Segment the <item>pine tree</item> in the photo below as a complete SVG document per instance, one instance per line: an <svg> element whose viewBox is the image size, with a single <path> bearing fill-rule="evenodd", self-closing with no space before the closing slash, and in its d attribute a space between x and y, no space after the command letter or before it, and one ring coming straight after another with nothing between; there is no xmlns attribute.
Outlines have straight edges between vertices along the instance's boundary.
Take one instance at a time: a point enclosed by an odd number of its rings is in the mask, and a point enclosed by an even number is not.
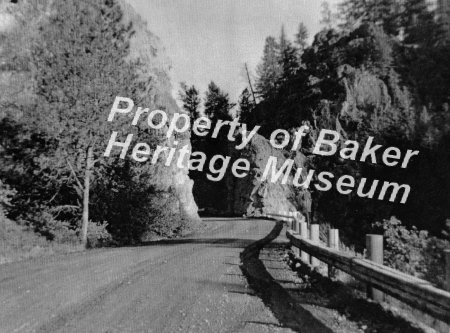
<svg viewBox="0 0 450 333"><path fill-rule="evenodd" d="M289 81L296 73L299 67L297 55L297 50L288 39L285 32L284 25L281 31L279 45L280 52L279 57L279 63L281 68L281 72L280 81L283 82Z"/></svg>
<svg viewBox="0 0 450 333"><path fill-rule="evenodd" d="M279 61L279 45L276 41L274 37L270 36L266 38L263 54L262 62L258 65L257 70L258 79L256 85L257 90L259 94L262 98L266 98L272 94L276 89L279 80L281 75L281 69Z"/></svg>
<svg viewBox="0 0 450 333"><path fill-rule="evenodd" d="M35 73L36 93L39 98L39 107L31 116L38 130L46 133L57 145L50 162L58 177L57 181L67 181L74 189L79 198L75 202L81 202L82 213L81 236L83 244L87 246L87 232L89 217L89 196L95 165L102 161L101 157L104 151L105 140L110 136L112 129L107 120L108 113L116 96L125 96L134 99L144 83L139 83L135 73L136 65L127 63L126 58L129 52L128 40L132 32L130 27L126 27L121 23L122 17L121 9L115 1L87 0L69 0L57 6L48 23L41 26L41 34L32 51L32 61L36 68Z"/></svg>
<svg viewBox="0 0 450 333"><path fill-rule="evenodd" d="M208 86L208 91L206 92L205 105L205 114L214 122L218 121L219 119L224 120L231 120L230 111L234 106L234 105L230 103L228 93L223 92L212 80Z"/></svg>
<svg viewBox="0 0 450 333"><path fill-rule="evenodd" d="M303 22L302 22L299 24L298 31L295 36L295 41L298 47L300 53L303 53L303 51L307 46L307 41L309 37L309 33L307 28Z"/></svg>
<svg viewBox="0 0 450 333"><path fill-rule="evenodd" d="M239 98L239 106L238 115L240 119L240 122L248 124L249 123L251 118L252 112L255 106L248 88L245 88L242 92Z"/></svg>
<svg viewBox="0 0 450 333"><path fill-rule="evenodd" d="M402 28L401 23L401 17L402 13L408 6L404 5L402 1L392 0L368 0L364 1L352 0L347 0L339 4L339 16L345 22L340 26L347 30L352 30L362 23L373 23L377 25L382 26L385 32L390 35L397 36L401 33Z"/></svg>
<svg viewBox="0 0 450 333"><path fill-rule="evenodd" d="M430 10L428 2L425 0L405 0L405 9L402 14L402 25L404 28L404 42L407 44L413 44L422 47L434 47L438 41L442 39L443 35L442 27L435 19L435 15L434 11Z"/></svg>
<svg viewBox="0 0 450 333"><path fill-rule="evenodd" d="M330 6L328 2L327 1L323 1L321 4L322 9L321 12L321 19L320 24L322 24L323 25L325 29L330 29L332 28L334 19L333 18L333 14L330 8Z"/></svg>
<svg viewBox="0 0 450 333"><path fill-rule="evenodd" d="M199 91L193 85L189 87L185 83L181 83L181 90L179 93L181 99L183 103L183 109L189 114L191 123L191 129L193 124L196 119L200 117L200 110L199 108L201 103L201 99L199 95Z"/></svg>

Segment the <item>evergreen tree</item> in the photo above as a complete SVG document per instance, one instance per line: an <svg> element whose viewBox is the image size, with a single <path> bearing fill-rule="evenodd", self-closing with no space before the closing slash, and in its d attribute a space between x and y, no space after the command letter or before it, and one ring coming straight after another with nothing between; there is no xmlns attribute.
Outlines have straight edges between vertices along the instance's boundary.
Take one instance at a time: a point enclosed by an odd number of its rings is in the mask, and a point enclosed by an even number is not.
<svg viewBox="0 0 450 333"><path fill-rule="evenodd" d="M276 90L277 84L280 78L281 74L281 69L279 61L279 45L276 41L274 37L270 36L266 38L263 54L262 62L258 65L257 70L258 79L256 85L257 90L261 97L266 98L272 94Z"/></svg>
<svg viewBox="0 0 450 333"><path fill-rule="evenodd" d="M181 83L180 97L183 103L183 109L189 114L192 128L193 123L196 119L200 117L200 108L201 100L199 95L199 91L193 85L189 87L185 83Z"/></svg>
<svg viewBox="0 0 450 333"><path fill-rule="evenodd" d="M280 81L283 82L289 81L296 73L299 67L297 55L297 50L288 39L286 36L284 26L283 26L281 31L279 45L280 52L279 55L279 64L281 68L281 72Z"/></svg>
<svg viewBox="0 0 450 333"><path fill-rule="evenodd" d="M404 6L402 1L390 0L368 0L364 1L352 0L346 0L339 4L339 16L345 22L340 26L347 30L352 30L362 23L373 23L383 27L384 31L390 35L397 36L401 33L401 18L402 12L409 6L405 5Z"/></svg>
<svg viewBox="0 0 450 333"><path fill-rule="evenodd" d="M32 60L36 70L34 79L36 86L36 93L40 102L37 110L31 116L38 130L45 133L56 145L53 156L45 163L50 164L59 182L65 182L74 189L77 197L72 199L73 204L78 202L82 209L81 239L85 246L87 241L87 231L89 218L90 192L95 165L102 161L101 157L105 148L105 142L113 130L107 121L108 113L116 96L125 96L134 99L137 104L136 93L146 84L137 82L136 65L127 63L126 58L129 52L129 37L132 32L130 27L126 27L121 23L122 13L118 4L114 1L67 0L63 5L55 6L55 10L49 19L49 23L42 26L40 36L32 51Z"/></svg>
<svg viewBox="0 0 450 333"><path fill-rule="evenodd" d="M330 6L328 2L327 1L323 1L321 4L322 9L321 10L321 19L320 23L324 26L325 29L330 29L332 28L334 19L333 18L333 14L330 8Z"/></svg>
<svg viewBox="0 0 450 333"><path fill-rule="evenodd" d="M230 103L228 93L223 92L212 80L208 86L208 90L206 93L205 104L205 114L214 122L220 119L223 120L231 120L230 111L234 106L234 105Z"/></svg>
<svg viewBox="0 0 450 333"><path fill-rule="evenodd" d="M223 199L228 196L227 177L219 181L212 181L206 177L208 173L197 171L190 171L190 176L194 181L193 193L197 203L202 207L213 207L218 210L227 210L227 201ZM232 121L230 111L235 105L230 103L228 94L221 90L215 83L211 81L205 94L204 109L205 115L212 121L211 129L215 126L219 120L226 121ZM212 138L213 131L209 131L208 136L198 137L194 137L193 146L196 151L202 151L207 157L207 164L210 164L212 158L217 155L230 156L230 143L227 137L227 131L220 131L216 137ZM221 167L222 161L217 160L214 165L217 169Z"/></svg>
<svg viewBox="0 0 450 333"><path fill-rule="evenodd" d="M252 112L255 106L248 88L245 88L242 92L239 98L239 106L238 115L240 119L240 122L248 124L250 121L252 114Z"/></svg>
<svg viewBox="0 0 450 333"><path fill-rule="evenodd" d="M404 42L407 44L413 44L420 47L434 47L443 37L443 32L442 27L435 19L435 11L430 10L428 2L425 0L405 0L405 9L402 14L402 20L401 20L404 31Z"/></svg>
<svg viewBox="0 0 450 333"><path fill-rule="evenodd" d="M298 31L295 36L295 41L298 47L300 53L303 53L303 51L307 46L307 42L309 35L307 28L303 22L302 22L299 24Z"/></svg>

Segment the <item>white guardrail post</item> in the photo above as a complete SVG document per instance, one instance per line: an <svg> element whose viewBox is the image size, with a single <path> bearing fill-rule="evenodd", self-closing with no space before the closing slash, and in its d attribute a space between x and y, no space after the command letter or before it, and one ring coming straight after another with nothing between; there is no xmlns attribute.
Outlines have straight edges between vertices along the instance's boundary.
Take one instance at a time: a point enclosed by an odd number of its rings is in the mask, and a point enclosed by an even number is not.
<svg viewBox="0 0 450 333"><path fill-rule="evenodd" d="M367 259L374 262L383 265L383 235L366 234L366 239ZM372 299L378 302L384 301L384 294L380 291L371 287L369 283L367 286L367 296Z"/></svg>
<svg viewBox="0 0 450 333"><path fill-rule="evenodd" d="M294 212L289 211L288 214L290 216L290 220L291 230L295 230L295 223Z"/></svg>
<svg viewBox="0 0 450 333"><path fill-rule="evenodd" d="M304 221L300 222L300 237L305 238L303 239L308 239L308 227L307 222L303 220ZM309 263L310 259L309 255L307 252L303 251L301 251L301 260L305 263Z"/></svg>
<svg viewBox="0 0 450 333"><path fill-rule="evenodd" d="M339 230L337 229L329 229L328 238L328 247L335 250L339 251ZM336 276L336 270L333 266L329 264L328 267L328 277L331 278L335 278Z"/></svg>
<svg viewBox="0 0 450 333"><path fill-rule="evenodd" d="M300 224L299 226L300 220L300 216L298 212L292 212L293 220L293 225L292 229L295 234L299 235L300 231ZM293 246L292 245L292 250L295 256L295 257L299 258L300 256L300 251L297 247Z"/></svg>
<svg viewBox="0 0 450 333"><path fill-rule="evenodd" d="M315 244L319 244L319 240L320 230L319 224L311 224L310 229L310 240ZM316 267L320 264L319 260L311 256L311 265L312 267Z"/></svg>

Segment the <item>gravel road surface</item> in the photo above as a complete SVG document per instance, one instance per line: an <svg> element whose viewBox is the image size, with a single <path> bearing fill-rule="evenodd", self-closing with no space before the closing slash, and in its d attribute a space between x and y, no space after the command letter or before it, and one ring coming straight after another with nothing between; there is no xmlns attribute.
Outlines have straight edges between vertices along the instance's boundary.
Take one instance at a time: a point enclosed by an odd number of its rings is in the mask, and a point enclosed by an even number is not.
<svg viewBox="0 0 450 333"><path fill-rule="evenodd" d="M275 226L274 222L263 220L212 218L205 220L209 231L186 239L150 243L146 246L104 249L2 265L0 267L0 332L10 333L27 332L190 332L293 332L289 326L284 326L249 286L241 268L240 254L250 245L268 235Z"/></svg>

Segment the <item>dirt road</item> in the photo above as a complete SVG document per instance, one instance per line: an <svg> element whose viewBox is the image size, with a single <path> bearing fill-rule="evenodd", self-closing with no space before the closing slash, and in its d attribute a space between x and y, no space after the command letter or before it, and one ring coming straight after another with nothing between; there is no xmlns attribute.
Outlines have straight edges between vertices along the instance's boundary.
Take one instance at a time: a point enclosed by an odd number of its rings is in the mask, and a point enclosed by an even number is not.
<svg viewBox="0 0 450 333"><path fill-rule="evenodd" d="M186 239L153 243L146 246L98 250L63 256L4 265L0 266L0 332L209 332L292 332L289 328L282 326L264 303L249 287L240 267L240 255L246 247L269 234L274 227L274 222L259 220L228 219L205 219L211 230L207 233Z"/></svg>

